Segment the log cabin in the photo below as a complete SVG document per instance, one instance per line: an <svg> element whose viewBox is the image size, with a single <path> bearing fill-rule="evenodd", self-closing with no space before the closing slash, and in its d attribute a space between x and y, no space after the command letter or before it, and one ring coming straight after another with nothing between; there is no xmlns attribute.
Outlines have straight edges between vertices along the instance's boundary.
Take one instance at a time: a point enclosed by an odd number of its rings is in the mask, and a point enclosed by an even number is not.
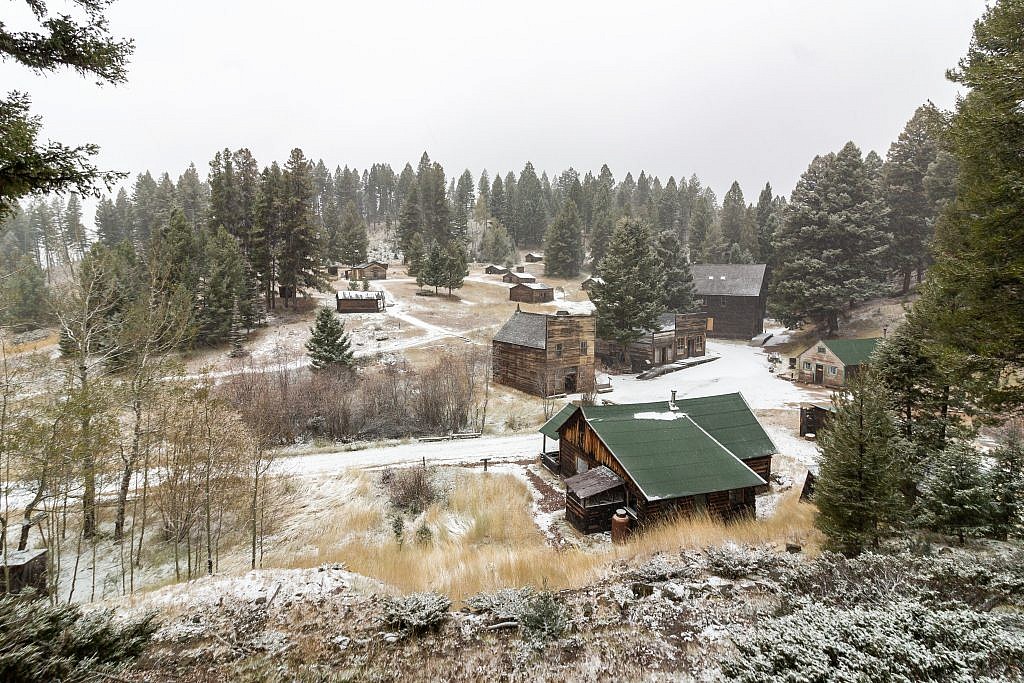
<svg viewBox="0 0 1024 683"><path fill-rule="evenodd" d="M524 260L528 263L535 263L543 261L543 253L530 252L524 256Z"/></svg>
<svg viewBox="0 0 1024 683"><path fill-rule="evenodd" d="M674 515L707 512L724 520L755 513L757 491L765 489L771 473L771 458L778 451L739 393L707 397L637 404L587 405L568 405L541 427L545 452L548 438L558 441L557 461L560 474L566 478L566 518L583 533L608 530L614 509L623 508L637 527Z"/></svg>
<svg viewBox="0 0 1024 683"><path fill-rule="evenodd" d="M501 280L506 283L516 284L527 283L536 283L536 277L531 274L523 272L506 272Z"/></svg>
<svg viewBox="0 0 1024 683"><path fill-rule="evenodd" d="M511 287L509 291L509 300L512 301L528 303L542 303L554 301L554 289L548 285L542 283L528 282L522 282Z"/></svg>
<svg viewBox="0 0 1024 683"><path fill-rule="evenodd" d="M589 315L571 315L563 310L553 315L524 312L518 309L493 338L492 345L493 378L495 382L527 393L544 397L581 392L592 392L595 388L595 372L594 349L596 323L594 317Z"/></svg>
<svg viewBox="0 0 1024 683"><path fill-rule="evenodd" d="M356 291L337 291L336 296L336 309L338 313L375 313L382 312L385 307L384 293L379 291Z"/></svg>
<svg viewBox="0 0 1024 683"><path fill-rule="evenodd" d="M821 339L796 356L796 379L801 382L837 388L846 386L848 379L854 376L867 364L882 338L878 337L863 339Z"/></svg>
<svg viewBox="0 0 1024 683"><path fill-rule="evenodd" d="M605 284L604 280L599 276L590 276L581 283L581 289L589 294L594 288Z"/></svg>
<svg viewBox="0 0 1024 683"><path fill-rule="evenodd" d="M641 338L627 347L627 352L624 356L620 345L610 340L598 339L596 356L609 366L618 366L624 357L631 370L640 372L651 367L669 364L677 360L705 355L707 328L707 317L702 313L691 313L681 314L668 312L659 316L657 329L650 332L644 332Z"/></svg>
<svg viewBox="0 0 1024 683"><path fill-rule="evenodd" d="M509 268L493 264L488 264L484 270L485 274L496 274L503 275L510 272Z"/></svg>
<svg viewBox="0 0 1024 683"><path fill-rule="evenodd" d="M344 271L344 278L351 281L370 280L380 280L387 279L388 264L381 261L370 261L355 265Z"/></svg>
<svg viewBox="0 0 1024 683"><path fill-rule="evenodd" d="M700 309L708 316L708 336L715 338L750 339L765 332L763 324L766 310L767 290L767 264L696 264L691 266L695 292Z"/></svg>

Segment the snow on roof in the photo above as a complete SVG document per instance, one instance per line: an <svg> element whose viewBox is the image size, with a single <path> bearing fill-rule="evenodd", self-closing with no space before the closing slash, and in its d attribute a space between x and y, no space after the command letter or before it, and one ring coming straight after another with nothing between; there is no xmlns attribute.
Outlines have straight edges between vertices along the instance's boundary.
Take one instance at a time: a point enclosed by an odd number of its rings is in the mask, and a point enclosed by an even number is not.
<svg viewBox="0 0 1024 683"><path fill-rule="evenodd" d="M691 266L696 294L700 296L716 295L733 296L747 296L754 297L759 296L764 283L767 268L766 264L696 264Z"/></svg>
<svg viewBox="0 0 1024 683"><path fill-rule="evenodd" d="M337 291L337 299L341 300L346 299L350 300L355 299L378 299L383 298L383 293L378 291L358 291L349 290L345 291Z"/></svg>

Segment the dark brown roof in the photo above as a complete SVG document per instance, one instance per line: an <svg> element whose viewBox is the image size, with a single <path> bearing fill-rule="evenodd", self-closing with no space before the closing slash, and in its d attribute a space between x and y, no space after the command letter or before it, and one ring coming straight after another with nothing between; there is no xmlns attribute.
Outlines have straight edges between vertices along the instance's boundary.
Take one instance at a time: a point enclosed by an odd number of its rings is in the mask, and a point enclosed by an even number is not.
<svg viewBox="0 0 1024 683"><path fill-rule="evenodd" d="M549 285L541 283L531 282L521 282L514 286L513 289L516 287L523 287L528 288L532 290L544 290L553 289Z"/></svg>
<svg viewBox="0 0 1024 683"><path fill-rule="evenodd" d="M723 296L737 296L756 297L760 295L764 283L767 264L696 264L691 266L695 290L698 296L718 295Z"/></svg>
<svg viewBox="0 0 1024 683"><path fill-rule="evenodd" d="M566 479L564 483L567 489L572 492L581 500L623 485L623 480L607 467L603 465Z"/></svg>
<svg viewBox="0 0 1024 683"><path fill-rule="evenodd" d="M494 341L538 349L546 349L546 314L530 313L517 310L498 332L494 337Z"/></svg>

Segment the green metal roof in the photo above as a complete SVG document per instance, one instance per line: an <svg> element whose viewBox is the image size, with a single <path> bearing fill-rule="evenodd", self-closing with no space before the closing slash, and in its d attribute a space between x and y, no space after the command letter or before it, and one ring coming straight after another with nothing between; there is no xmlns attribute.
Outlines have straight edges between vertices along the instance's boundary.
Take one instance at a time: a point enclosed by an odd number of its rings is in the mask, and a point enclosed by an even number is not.
<svg viewBox="0 0 1024 683"><path fill-rule="evenodd" d="M569 403L543 425L539 430L543 434L549 438L559 440L559 430L562 426L576 411L579 406Z"/></svg>
<svg viewBox="0 0 1024 683"><path fill-rule="evenodd" d="M835 339L825 340L821 342L836 356L840 359L845 366L853 366L860 365L868 361L882 338L868 338L866 339Z"/></svg>

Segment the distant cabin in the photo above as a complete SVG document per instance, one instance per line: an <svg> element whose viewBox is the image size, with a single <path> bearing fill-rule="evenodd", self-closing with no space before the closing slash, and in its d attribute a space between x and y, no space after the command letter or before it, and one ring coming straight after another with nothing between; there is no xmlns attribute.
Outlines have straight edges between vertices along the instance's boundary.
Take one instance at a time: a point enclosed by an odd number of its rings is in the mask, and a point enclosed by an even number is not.
<svg viewBox="0 0 1024 683"><path fill-rule="evenodd" d="M339 274L341 267L339 264L333 263L327 266L327 271L330 276L335 277Z"/></svg>
<svg viewBox="0 0 1024 683"><path fill-rule="evenodd" d="M542 397L580 392L592 392L595 388L595 366L594 353L596 321L592 315L571 315L564 311L553 314L529 313L517 310L496 334L492 342L492 367L494 382Z"/></svg>
<svg viewBox="0 0 1024 683"><path fill-rule="evenodd" d="M545 440L554 438L558 443L557 461L560 474L566 479L566 519L584 533L609 530L615 509L624 509L634 524L641 526L677 515L707 513L723 519L755 516L757 490L766 486L771 472L771 458L778 451L740 393L707 397L636 404L566 406L539 429Z"/></svg>
<svg viewBox="0 0 1024 683"><path fill-rule="evenodd" d="M498 274L502 275L506 274L510 272L508 268L494 264L490 264L485 267L484 272L487 274Z"/></svg>
<svg viewBox="0 0 1024 683"><path fill-rule="evenodd" d="M526 269L525 265L515 265L514 269L516 273L525 273Z"/></svg>
<svg viewBox="0 0 1024 683"><path fill-rule="evenodd" d="M509 293L510 301L529 303L542 303L554 301L554 289L548 285L534 282L522 282L510 288Z"/></svg>
<svg viewBox="0 0 1024 683"><path fill-rule="evenodd" d="M640 372L651 367L668 364L683 359L705 355L707 330L707 317L702 313L679 314L668 312L659 316L656 330L644 333L639 340L629 345L625 359L633 371ZM623 361L622 347L614 341L602 339L597 340L597 357L610 366L617 366Z"/></svg>
<svg viewBox="0 0 1024 683"><path fill-rule="evenodd" d="M516 284L525 283L536 283L536 277L531 274L523 272L508 272L503 275L502 281L508 283Z"/></svg>
<svg viewBox="0 0 1024 683"><path fill-rule="evenodd" d="M337 313L373 313L382 312L385 307L384 293L379 291L337 291L336 296Z"/></svg>
<svg viewBox="0 0 1024 683"><path fill-rule="evenodd" d="M810 346L796 357L796 379L801 382L832 387L841 387L846 385L848 379L854 376L863 366L867 364L882 338L881 337L862 339L823 339Z"/></svg>
<svg viewBox="0 0 1024 683"><path fill-rule="evenodd" d="M344 278L351 281L370 280L380 280L387 279L388 264L381 261L371 261L352 266L344 271Z"/></svg>
<svg viewBox="0 0 1024 683"><path fill-rule="evenodd" d="M525 255L524 260L528 263L534 263L543 261L543 253L538 253L530 252Z"/></svg>
<svg viewBox="0 0 1024 683"><path fill-rule="evenodd" d="M596 276L591 276L584 280L581 284L581 289L589 294L593 289L594 287L604 285L605 283L602 277Z"/></svg>
<svg viewBox="0 0 1024 683"><path fill-rule="evenodd" d="M47 549L33 549L31 550L8 550L0 556L0 594L17 593L27 589L33 589L41 595L48 595L47 574Z"/></svg>
<svg viewBox="0 0 1024 683"><path fill-rule="evenodd" d="M767 296L767 264L696 264L691 266L695 292L700 308L708 317L708 336L717 338L750 339L764 332L763 322L765 317Z"/></svg>

